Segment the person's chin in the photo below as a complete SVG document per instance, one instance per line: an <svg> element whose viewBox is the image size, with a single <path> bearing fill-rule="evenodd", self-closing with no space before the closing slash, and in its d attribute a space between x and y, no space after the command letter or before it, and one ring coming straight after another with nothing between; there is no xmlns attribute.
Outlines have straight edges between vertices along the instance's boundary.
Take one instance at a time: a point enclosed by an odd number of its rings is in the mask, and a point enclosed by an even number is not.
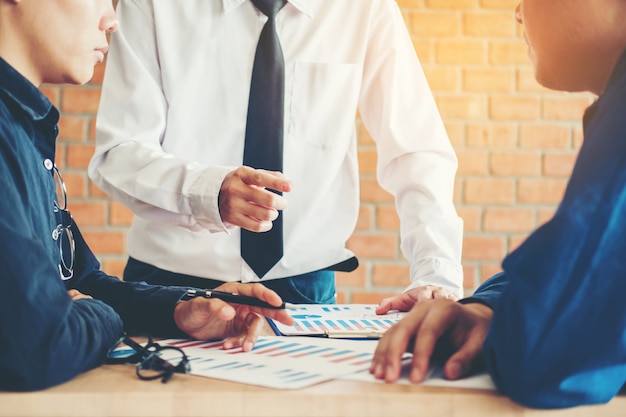
<svg viewBox="0 0 626 417"><path fill-rule="evenodd" d="M81 85L85 84L90 81L94 74L94 70L93 65L79 72L72 73L67 77L65 82L69 84Z"/></svg>

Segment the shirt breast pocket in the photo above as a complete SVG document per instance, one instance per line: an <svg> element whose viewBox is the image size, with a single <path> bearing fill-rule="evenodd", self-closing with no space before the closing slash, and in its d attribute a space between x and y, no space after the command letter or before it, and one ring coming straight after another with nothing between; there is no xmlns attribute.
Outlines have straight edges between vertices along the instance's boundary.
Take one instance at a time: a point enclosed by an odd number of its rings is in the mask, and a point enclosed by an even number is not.
<svg viewBox="0 0 626 417"><path fill-rule="evenodd" d="M340 139L349 138L354 125L359 95L361 76L359 70L360 66L353 64L317 63L297 61L293 66L290 87L287 91L289 99L286 103L288 114L287 132L296 139L302 140L313 146L324 148L331 147Z"/></svg>

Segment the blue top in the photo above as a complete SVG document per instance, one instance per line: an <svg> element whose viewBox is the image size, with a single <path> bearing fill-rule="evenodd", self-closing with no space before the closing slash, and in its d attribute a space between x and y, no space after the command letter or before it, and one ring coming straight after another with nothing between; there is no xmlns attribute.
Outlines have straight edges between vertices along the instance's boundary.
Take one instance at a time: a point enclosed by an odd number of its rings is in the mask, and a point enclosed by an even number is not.
<svg viewBox="0 0 626 417"><path fill-rule="evenodd" d="M488 369L498 389L515 401L527 406L539 408L555 408L607 402L616 395L626 381L626 58L626 51L616 66L606 90L586 112L583 122L585 138L563 200L553 218L537 230L503 262L504 273L497 275L482 285L473 296L466 300L483 302L494 309L493 321L484 346L484 356Z"/></svg>
<svg viewBox="0 0 626 417"><path fill-rule="evenodd" d="M62 281L59 273L60 249L51 234L62 221L54 210L55 182L52 174L59 113L38 89L0 58L0 225L0 390L36 390L63 382L102 363L108 350L124 331L174 337L183 335L173 321L174 306L186 290L179 288L150 286L144 283L127 283L100 271L98 262L83 239L76 225L70 225L77 245L73 279ZM71 300L66 291L73 288L92 296L93 300Z"/></svg>

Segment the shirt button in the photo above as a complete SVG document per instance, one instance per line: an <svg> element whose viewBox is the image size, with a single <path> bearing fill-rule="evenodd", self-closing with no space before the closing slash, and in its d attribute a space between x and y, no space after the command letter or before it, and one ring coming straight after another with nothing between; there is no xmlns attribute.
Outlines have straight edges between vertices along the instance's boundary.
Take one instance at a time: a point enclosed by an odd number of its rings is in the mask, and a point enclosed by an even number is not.
<svg viewBox="0 0 626 417"><path fill-rule="evenodd" d="M50 159L46 158L43 163L44 167L49 171L53 169L54 165L54 164Z"/></svg>

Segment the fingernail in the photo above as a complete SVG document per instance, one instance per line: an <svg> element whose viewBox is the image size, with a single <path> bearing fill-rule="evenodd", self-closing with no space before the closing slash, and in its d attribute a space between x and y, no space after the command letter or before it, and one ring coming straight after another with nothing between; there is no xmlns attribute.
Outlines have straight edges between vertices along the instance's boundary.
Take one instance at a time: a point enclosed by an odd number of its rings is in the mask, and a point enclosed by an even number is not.
<svg viewBox="0 0 626 417"><path fill-rule="evenodd" d="M462 368L460 364L458 362L454 362L449 365L448 370L448 375L449 379L456 379L460 377L462 372Z"/></svg>
<svg viewBox="0 0 626 417"><path fill-rule="evenodd" d="M387 380L391 380L392 375L394 375L394 370L393 366L390 365L386 367L385 374L385 379Z"/></svg>
<svg viewBox="0 0 626 417"><path fill-rule="evenodd" d="M409 380L412 382L416 383L421 382L422 378L422 372L417 368L412 368L409 376Z"/></svg>

